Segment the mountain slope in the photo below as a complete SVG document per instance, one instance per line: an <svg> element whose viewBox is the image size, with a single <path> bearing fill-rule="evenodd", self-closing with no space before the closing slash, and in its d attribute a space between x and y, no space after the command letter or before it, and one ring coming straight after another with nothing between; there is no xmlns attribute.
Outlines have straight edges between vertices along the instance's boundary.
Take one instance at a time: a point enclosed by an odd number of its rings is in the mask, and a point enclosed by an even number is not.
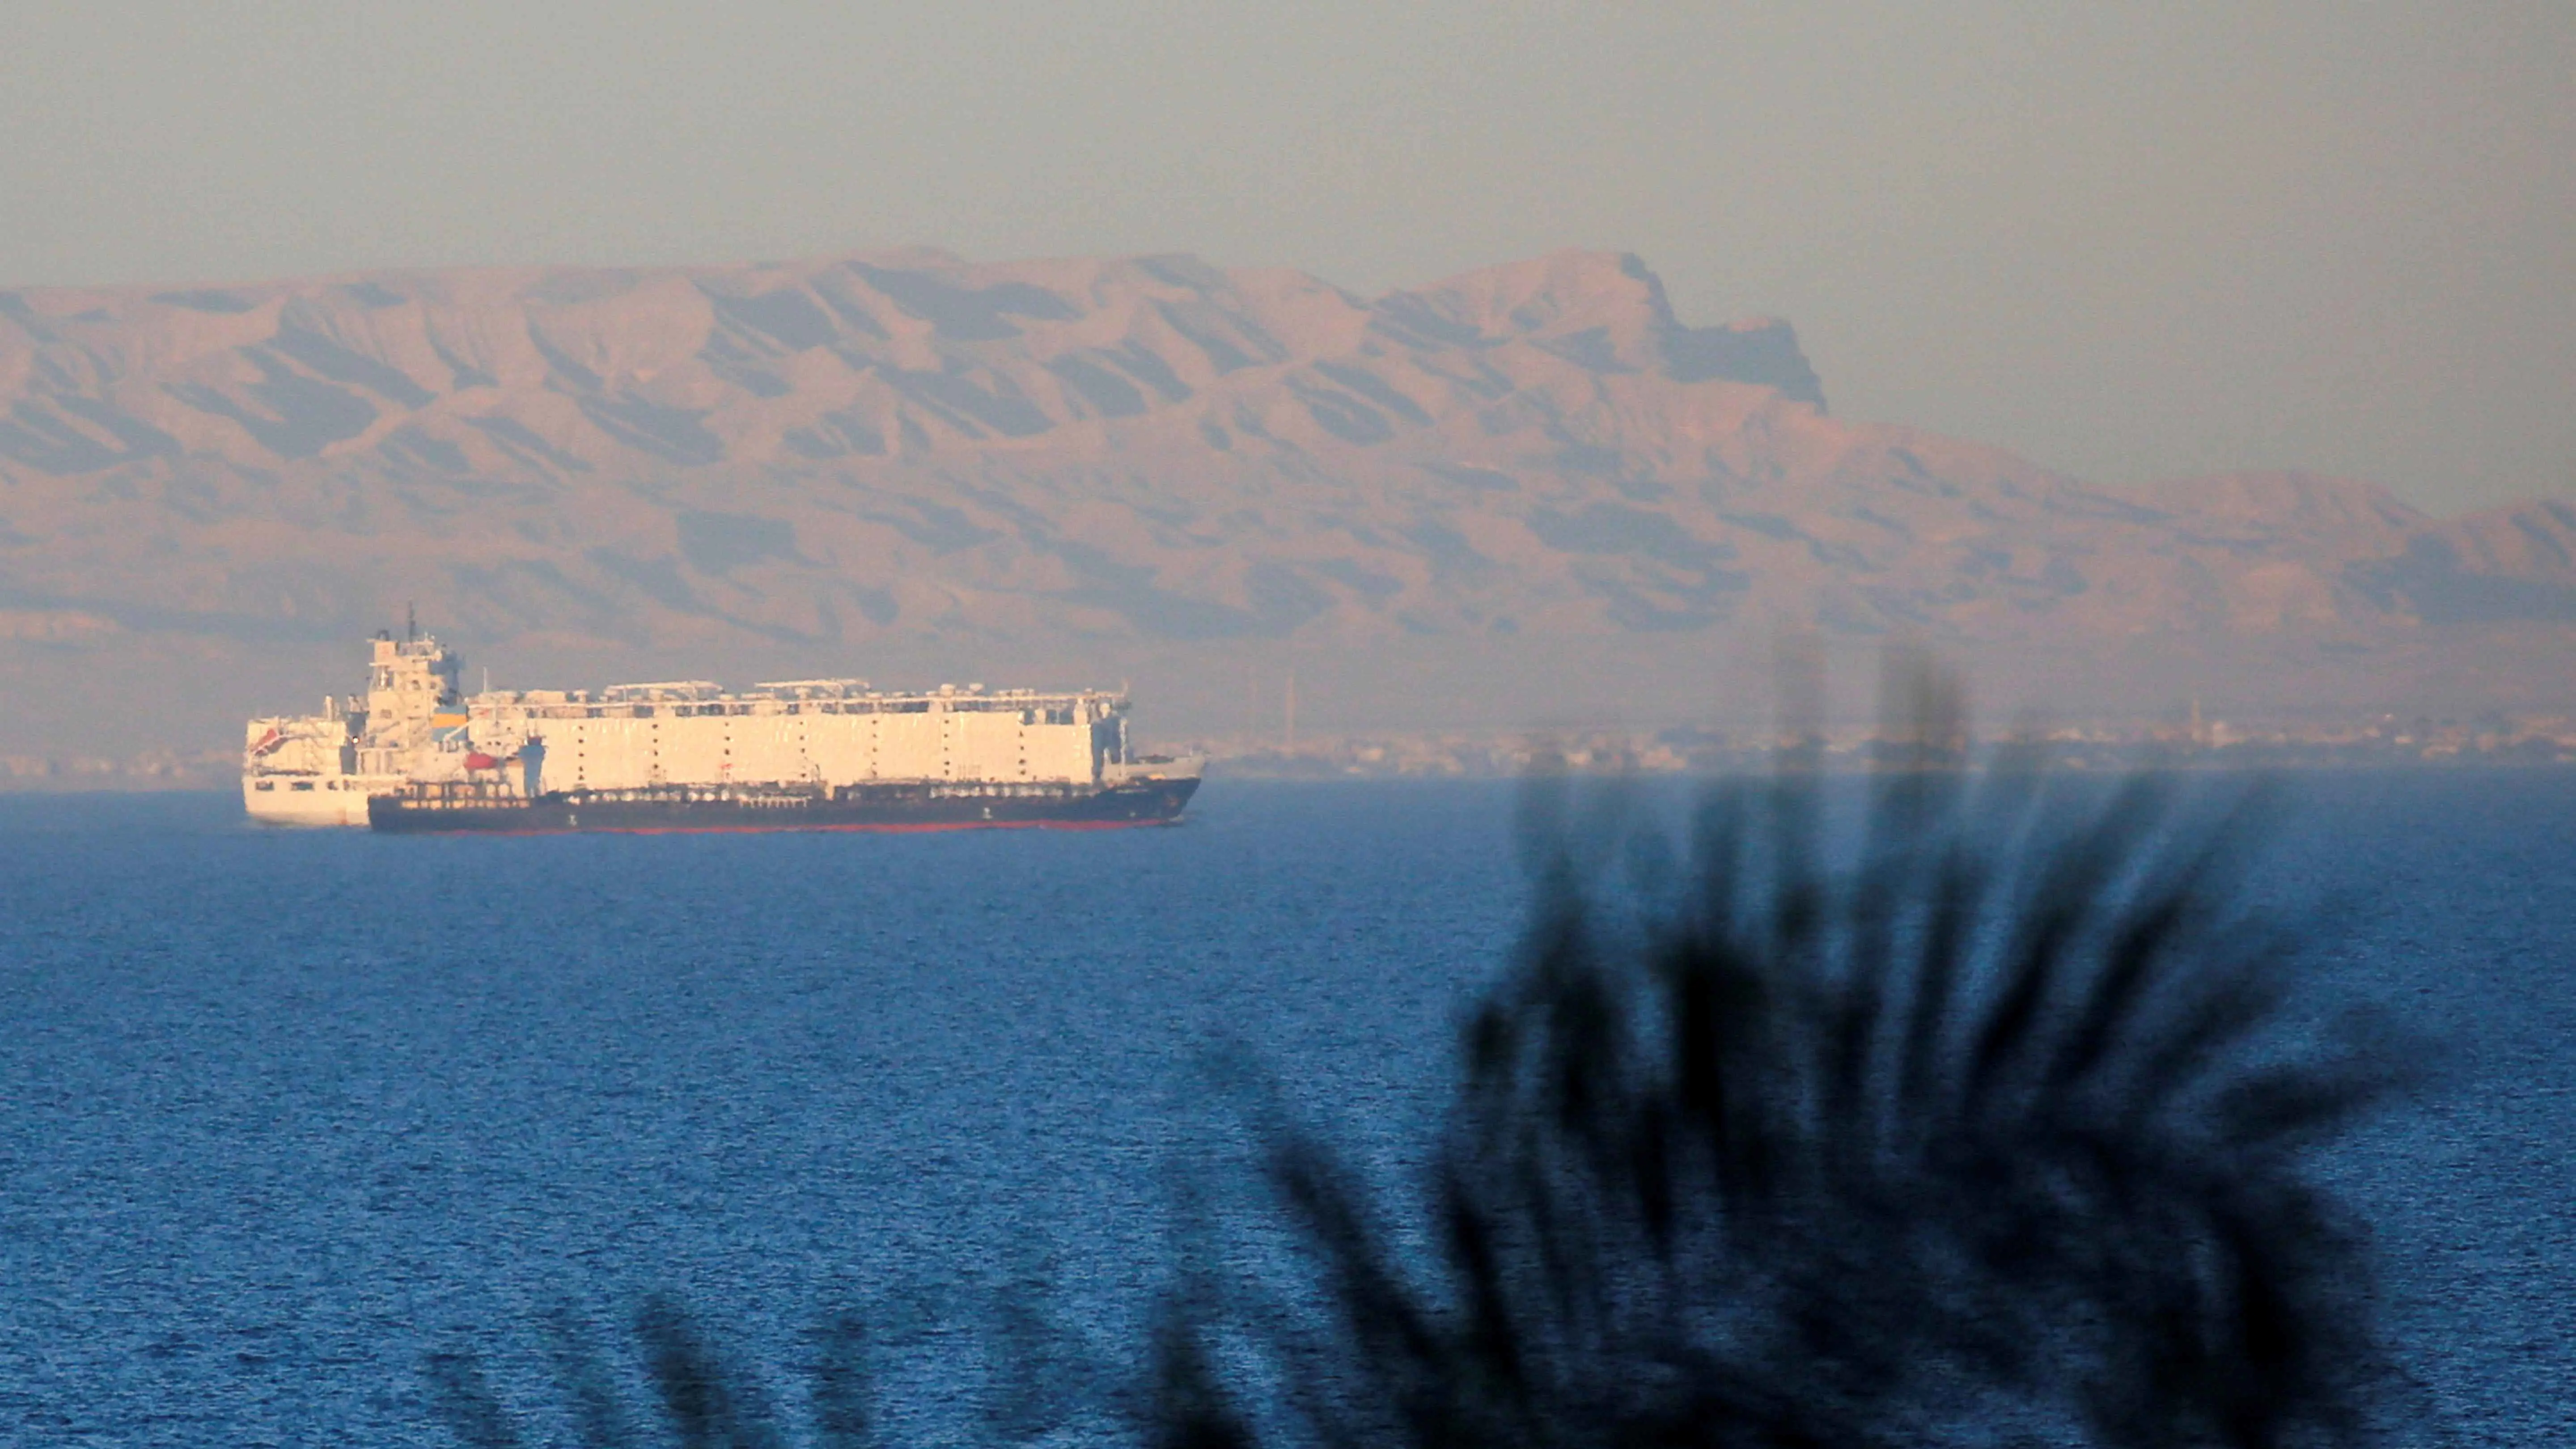
<svg viewBox="0 0 2576 1449"><path fill-rule="evenodd" d="M2576 508L2549 502L2443 523L2356 482L2262 474L2107 492L1975 444L1837 419L1785 323L1686 326L1636 257L1564 252L1366 301L1292 271L1221 272L1184 256L975 265L931 251L788 264L654 269L467 269L209 288L0 292L0 670L81 666L101 681L194 658L242 668L370 631L407 602L487 655L641 667L656 659L754 657L819 667L875 658L1062 660L1084 669L1248 648L1468 648L1532 664L1617 641L1669 649L1801 629L1859 641L1904 634L1972 655L2150 640L2174 658L2301 644L2356 658L2465 628L2518 650L2576 620Z"/></svg>

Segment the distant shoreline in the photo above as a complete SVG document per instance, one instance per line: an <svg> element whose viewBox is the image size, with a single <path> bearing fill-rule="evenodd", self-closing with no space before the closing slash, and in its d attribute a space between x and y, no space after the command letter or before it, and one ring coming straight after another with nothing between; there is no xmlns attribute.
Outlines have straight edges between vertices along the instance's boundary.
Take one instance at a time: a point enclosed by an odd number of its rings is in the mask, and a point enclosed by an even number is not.
<svg viewBox="0 0 2576 1449"><path fill-rule="evenodd" d="M1289 754L1214 755L1207 766L1209 779L1291 783L1422 780L1501 781L1558 773L1587 778L1715 779L1777 773L1784 760L1769 749L1663 758L1648 752L1547 761L1514 752L1510 757L1384 756L1374 760L1322 747ZM2146 771L2201 773L2489 773L2522 770L2556 770L2576 766L2576 749L2468 751L2427 756L2403 749L2226 747L2208 748L2139 747L2122 750L2052 748L2034 759L2047 773L2107 775ZM103 770L94 767L0 772L0 797L166 794L238 794L240 771L230 764L218 769ZM1968 754L1916 759L1900 755L1828 750L1817 764L1827 777L1881 776L1920 771L1951 773L1989 769L1998 763L1996 749L1983 745Z"/></svg>

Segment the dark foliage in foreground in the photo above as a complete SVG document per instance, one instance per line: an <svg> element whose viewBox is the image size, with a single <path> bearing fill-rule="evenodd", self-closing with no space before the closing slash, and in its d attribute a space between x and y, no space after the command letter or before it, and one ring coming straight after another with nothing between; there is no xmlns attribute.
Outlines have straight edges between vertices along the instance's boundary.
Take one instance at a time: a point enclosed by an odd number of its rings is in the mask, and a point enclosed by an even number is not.
<svg viewBox="0 0 2576 1449"><path fill-rule="evenodd" d="M1268 1169L1323 1278L1323 1313L1285 1314L1205 1291L1176 1305L1158 1351L1159 1439L1169 1446L1847 1445L1982 1442L2261 1446L2364 1441L2385 1370L2373 1338L2361 1237L2305 1172L2306 1153L2397 1084L2387 1055L2356 1040L2302 1050L2279 1029L2293 942L2229 909L2242 815L2191 828L2151 779L2074 818L2043 803L2026 773L1991 776L1971 800L1952 775L1899 775L1873 804L1857 866L1833 871L1821 863L1819 792L1795 780L1710 801L1679 887L1655 892L1626 940L1565 860L1521 971L1476 1017L1433 1189L1437 1272L1427 1288L1408 1275L1348 1173L1311 1137L1275 1131Z"/></svg>
<svg viewBox="0 0 2576 1449"><path fill-rule="evenodd" d="M2156 778L2053 803L2038 772L2006 766L1983 774L1899 772L1875 786L1857 847L1827 850L1824 792L1798 771L1705 801L1688 852L1625 876L1586 866L1588 832L1547 828L1546 894L1520 966L1471 1020L1463 1078L1433 1161L1427 1236L1400 1241L1351 1173L1314 1137L1282 1124L1266 1129L1265 1170L1314 1278L1301 1293L1225 1277L1199 1243L1148 1349L1141 1428L1160 1449L1895 1445L2082 1442L2113 1446L2356 1444L2372 1439L2389 1373L2375 1338L2361 1233L2308 1175L2310 1154L2398 1084L2389 1051L2363 1035L2290 1019L2296 941L2233 906L2253 809L2186 811ZM771 1445L774 1431L680 1317L656 1307L637 1326L660 1412L653 1443ZM812 1408L822 1443L870 1443L850 1325L822 1357ZM467 1361L437 1367L451 1423L478 1447L519 1442ZM630 1443L595 1370L573 1355L559 1367L587 1445Z"/></svg>
<svg viewBox="0 0 2576 1449"><path fill-rule="evenodd" d="M680 1449L780 1449L776 1416L747 1379L732 1371L686 1315L672 1303L658 1299L645 1304L634 1320L634 1339L654 1395L648 1411L638 1416L624 1400L613 1369L592 1352L582 1328L563 1317L550 1322L553 1370L581 1449L625 1449L641 1445L673 1445ZM810 1380L810 1414L821 1449L854 1449L874 1443L862 1363L865 1330L858 1322L846 1320L825 1325ZM516 1449L529 1442L489 1387L473 1355L436 1355L428 1367L436 1405L452 1431L470 1449Z"/></svg>

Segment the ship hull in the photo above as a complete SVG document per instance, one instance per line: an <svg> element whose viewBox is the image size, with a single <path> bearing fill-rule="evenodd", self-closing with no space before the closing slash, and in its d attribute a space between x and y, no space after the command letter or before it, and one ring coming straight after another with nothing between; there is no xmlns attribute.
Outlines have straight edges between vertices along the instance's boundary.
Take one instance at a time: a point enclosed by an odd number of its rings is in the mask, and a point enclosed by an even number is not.
<svg viewBox="0 0 2576 1449"><path fill-rule="evenodd" d="M368 800L374 794L397 789L407 783L399 777L261 775L245 775L242 784L245 813L253 824L275 827L322 828L365 828L370 824Z"/></svg>
<svg viewBox="0 0 2576 1449"><path fill-rule="evenodd" d="M636 790L552 792L532 799L495 793L420 789L370 798L369 823L385 833L500 834L622 833L638 834L812 831L887 832L986 829L1099 829L1176 824L1199 782L1194 778L1135 780L1103 787L918 783L845 786L835 790L745 787L668 787Z"/></svg>

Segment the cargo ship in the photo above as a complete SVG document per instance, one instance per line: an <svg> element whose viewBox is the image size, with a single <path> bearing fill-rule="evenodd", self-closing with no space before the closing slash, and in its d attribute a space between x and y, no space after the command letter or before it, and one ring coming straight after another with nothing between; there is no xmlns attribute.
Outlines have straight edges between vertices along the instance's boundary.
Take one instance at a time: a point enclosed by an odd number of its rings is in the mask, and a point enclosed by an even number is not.
<svg viewBox="0 0 2576 1449"><path fill-rule="evenodd" d="M383 832L502 833L836 830L881 831L1022 828L1093 829L1176 823L1199 784L1200 761L1137 754L1128 739L1129 700L1123 691L988 690L978 683L917 692L879 691L860 679L785 680L731 693L705 680L622 685L590 690L457 691L458 661L432 638L377 636L367 695L326 702L323 716L253 720L244 769L244 802L253 819L270 823L366 825Z"/></svg>

